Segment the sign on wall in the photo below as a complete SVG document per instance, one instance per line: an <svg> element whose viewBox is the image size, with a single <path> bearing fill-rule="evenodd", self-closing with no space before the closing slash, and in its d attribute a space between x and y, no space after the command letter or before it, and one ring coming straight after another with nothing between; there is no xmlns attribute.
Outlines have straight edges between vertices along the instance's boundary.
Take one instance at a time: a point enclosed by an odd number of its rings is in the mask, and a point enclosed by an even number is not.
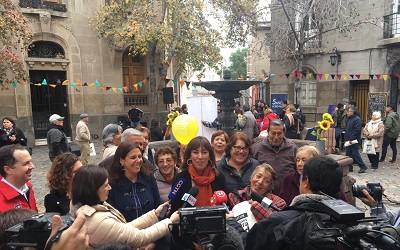
<svg viewBox="0 0 400 250"><path fill-rule="evenodd" d="M382 117L385 117L385 110L387 103L387 93L385 92L374 92L376 93L371 92L369 93L368 94L368 119L372 116L372 112L376 111L380 111Z"/></svg>
<svg viewBox="0 0 400 250"><path fill-rule="evenodd" d="M271 103L271 109L275 111L278 114L280 114L281 110L282 110L281 105L282 102L286 100L287 100L287 93L273 93L275 94L271 94L271 99L270 97Z"/></svg>

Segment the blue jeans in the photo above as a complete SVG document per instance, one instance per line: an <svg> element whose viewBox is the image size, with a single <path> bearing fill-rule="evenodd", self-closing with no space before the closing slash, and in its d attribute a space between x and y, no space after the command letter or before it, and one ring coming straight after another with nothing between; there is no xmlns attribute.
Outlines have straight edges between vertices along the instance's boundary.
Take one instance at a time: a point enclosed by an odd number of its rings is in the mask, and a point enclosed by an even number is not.
<svg viewBox="0 0 400 250"><path fill-rule="evenodd" d="M136 128L140 123L140 121L135 122L131 121L131 128Z"/></svg>
<svg viewBox="0 0 400 250"><path fill-rule="evenodd" d="M351 145L346 147L346 156L348 156L353 159L354 163L359 164L357 165L361 168L359 169L367 169L367 168L362 159L359 153L359 148L358 144L353 144ZM349 168L352 169L353 169L352 165L350 165Z"/></svg>

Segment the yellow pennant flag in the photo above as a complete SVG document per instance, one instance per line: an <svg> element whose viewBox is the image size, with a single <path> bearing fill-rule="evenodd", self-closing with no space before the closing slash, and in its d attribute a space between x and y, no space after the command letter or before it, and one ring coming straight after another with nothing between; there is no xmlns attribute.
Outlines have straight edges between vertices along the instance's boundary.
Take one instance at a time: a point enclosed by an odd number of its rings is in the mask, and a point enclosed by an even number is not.
<svg viewBox="0 0 400 250"><path fill-rule="evenodd" d="M313 75L312 73L308 73L308 77L311 79Z"/></svg>
<svg viewBox="0 0 400 250"><path fill-rule="evenodd" d="M95 86L95 83L90 83L89 86L91 87Z"/></svg>
<svg viewBox="0 0 400 250"><path fill-rule="evenodd" d="M385 81L386 81L388 77L389 76L385 74L383 75L382 76L384 80Z"/></svg>
<svg viewBox="0 0 400 250"><path fill-rule="evenodd" d="M347 74L343 74L342 76L344 80L347 80L348 75Z"/></svg>
<svg viewBox="0 0 400 250"><path fill-rule="evenodd" d="M62 82L62 85L68 85L68 80L66 80Z"/></svg>
<svg viewBox="0 0 400 250"><path fill-rule="evenodd" d="M329 74L324 74L326 80L328 80L329 76Z"/></svg>
<svg viewBox="0 0 400 250"><path fill-rule="evenodd" d="M37 86L41 86L43 84L40 83L38 83L33 85Z"/></svg>
<svg viewBox="0 0 400 250"><path fill-rule="evenodd" d="M117 92L117 88L115 87L113 87L112 90L116 93Z"/></svg>
<svg viewBox="0 0 400 250"><path fill-rule="evenodd" d="M367 74L363 74L364 79L368 79L368 75Z"/></svg>

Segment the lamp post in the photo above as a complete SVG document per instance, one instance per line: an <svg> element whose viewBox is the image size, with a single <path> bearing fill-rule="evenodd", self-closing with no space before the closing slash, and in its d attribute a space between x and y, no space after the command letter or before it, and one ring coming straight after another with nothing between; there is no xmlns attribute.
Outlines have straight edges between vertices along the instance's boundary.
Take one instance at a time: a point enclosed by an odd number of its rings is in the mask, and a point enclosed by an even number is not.
<svg viewBox="0 0 400 250"><path fill-rule="evenodd" d="M334 54L330 56L330 62L332 66L336 66L334 65L339 64L341 63L341 54L340 54L338 49L335 47L333 50Z"/></svg>

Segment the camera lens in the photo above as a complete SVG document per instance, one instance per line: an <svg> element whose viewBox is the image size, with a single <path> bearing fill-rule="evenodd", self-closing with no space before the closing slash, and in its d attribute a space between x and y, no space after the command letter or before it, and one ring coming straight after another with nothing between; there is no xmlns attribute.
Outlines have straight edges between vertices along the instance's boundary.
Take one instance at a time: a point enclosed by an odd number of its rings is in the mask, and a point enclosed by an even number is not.
<svg viewBox="0 0 400 250"><path fill-rule="evenodd" d="M368 191L369 191L369 188L367 186L361 185L353 185L352 188L352 192L354 197L365 197L364 193L361 191L365 189Z"/></svg>

